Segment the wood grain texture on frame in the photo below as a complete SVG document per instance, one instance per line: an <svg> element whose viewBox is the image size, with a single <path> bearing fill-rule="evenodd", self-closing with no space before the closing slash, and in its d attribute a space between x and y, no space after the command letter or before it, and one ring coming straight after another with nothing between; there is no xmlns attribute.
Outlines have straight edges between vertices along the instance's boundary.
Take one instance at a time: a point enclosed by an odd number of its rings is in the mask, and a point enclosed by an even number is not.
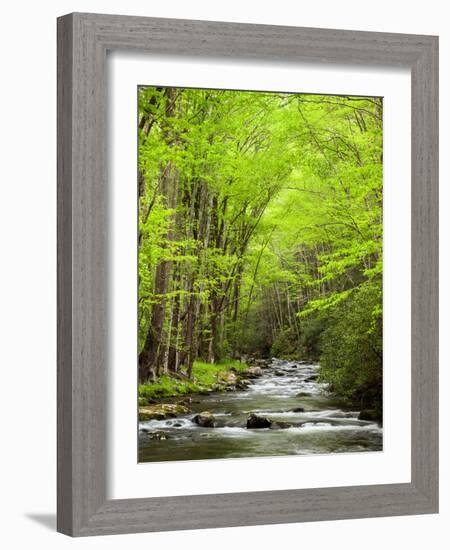
<svg viewBox="0 0 450 550"><path fill-rule="evenodd" d="M435 513L438 509L438 99L438 37L380 33L75 13L58 18L58 511L58 531L74 536L236 526L413 514ZM107 500L106 407L105 388L108 370L108 194L106 170L106 51L126 49L149 53L260 60L409 67L412 75L412 244L412 483L381 485L116 500Z"/></svg>

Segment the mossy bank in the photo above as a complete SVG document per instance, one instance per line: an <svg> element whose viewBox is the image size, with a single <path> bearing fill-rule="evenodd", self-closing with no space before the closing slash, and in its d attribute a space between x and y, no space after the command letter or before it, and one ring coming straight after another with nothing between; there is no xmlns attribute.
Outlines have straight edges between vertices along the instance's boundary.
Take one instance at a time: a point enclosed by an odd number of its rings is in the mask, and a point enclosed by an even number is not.
<svg viewBox="0 0 450 550"><path fill-rule="evenodd" d="M192 378L188 379L183 373L175 373L165 374L160 377L154 382L139 385L139 407L145 407L150 404L154 403L163 398L186 396L193 394L205 394L216 391L228 391L238 389L244 389L248 383L245 374L253 368L244 363L236 360L224 360L217 364L211 364L199 361L195 361L193 367Z"/></svg>

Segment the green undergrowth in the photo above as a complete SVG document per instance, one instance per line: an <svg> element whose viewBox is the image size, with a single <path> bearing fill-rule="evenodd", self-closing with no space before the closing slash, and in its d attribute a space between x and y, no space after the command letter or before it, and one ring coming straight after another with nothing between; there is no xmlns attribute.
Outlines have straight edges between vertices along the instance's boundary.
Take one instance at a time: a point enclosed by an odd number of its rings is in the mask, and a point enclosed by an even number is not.
<svg viewBox="0 0 450 550"><path fill-rule="evenodd" d="M247 365L236 360L226 359L216 364L212 364L200 361L195 361L193 365L192 379L182 379L166 374L162 376L156 381L152 383L139 385L139 400L140 404L144 405L146 400L150 400L167 397L179 396L197 393L205 393L215 389L219 390L218 379L217 375L221 372L233 371L239 373L245 372Z"/></svg>

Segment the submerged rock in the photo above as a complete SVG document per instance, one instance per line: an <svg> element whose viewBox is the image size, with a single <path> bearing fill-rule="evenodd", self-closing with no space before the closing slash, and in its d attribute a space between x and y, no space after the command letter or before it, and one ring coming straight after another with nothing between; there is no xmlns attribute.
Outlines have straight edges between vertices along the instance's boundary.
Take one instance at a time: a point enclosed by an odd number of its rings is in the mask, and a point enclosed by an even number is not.
<svg viewBox="0 0 450 550"><path fill-rule="evenodd" d="M297 392L296 397L310 397L313 395L309 392L302 392L304 391L298 393Z"/></svg>
<svg viewBox="0 0 450 550"><path fill-rule="evenodd" d="M250 385L250 381L245 379L241 379L237 382L236 387L236 389L243 390L247 389Z"/></svg>
<svg viewBox="0 0 450 550"><path fill-rule="evenodd" d="M255 414L251 414L247 419L247 421L246 425L247 429L259 429L270 428L271 424L272 424L271 420L265 417L259 416Z"/></svg>
<svg viewBox="0 0 450 550"><path fill-rule="evenodd" d="M304 411L306 410L302 407L297 407L293 409L291 409L291 412L298 413L306 412Z"/></svg>
<svg viewBox="0 0 450 550"><path fill-rule="evenodd" d="M187 414L191 411L189 408L183 405L179 404L157 404L153 405L149 405L144 407L139 407L139 421L156 420L163 420L167 418L175 417L183 414Z"/></svg>
<svg viewBox="0 0 450 550"><path fill-rule="evenodd" d="M282 421L274 421L269 418L256 415L257 414L251 414L247 420L247 429L261 429L268 428L272 430L288 429L294 426L294 424Z"/></svg>
<svg viewBox="0 0 450 550"><path fill-rule="evenodd" d="M274 375L278 377L282 377L286 375L286 373L282 371L276 371L275 370Z"/></svg>
<svg viewBox="0 0 450 550"><path fill-rule="evenodd" d="M160 441L164 441L168 439L168 438L167 434L163 431L157 431L153 432L148 432L147 435L150 439Z"/></svg>
<svg viewBox="0 0 450 550"><path fill-rule="evenodd" d="M287 422L281 421L272 421L270 425L270 429L274 430L285 429L291 428L293 425Z"/></svg>
<svg viewBox="0 0 450 550"><path fill-rule="evenodd" d="M214 416L211 412L207 411L204 411L200 413L193 417L192 421L202 427L213 428L215 425L215 420L216 420Z"/></svg>
<svg viewBox="0 0 450 550"><path fill-rule="evenodd" d="M187 397L183 397L179 402L179 404L180 404L187 407L193 404L194 402L193 398L188 396Z"/></svg>

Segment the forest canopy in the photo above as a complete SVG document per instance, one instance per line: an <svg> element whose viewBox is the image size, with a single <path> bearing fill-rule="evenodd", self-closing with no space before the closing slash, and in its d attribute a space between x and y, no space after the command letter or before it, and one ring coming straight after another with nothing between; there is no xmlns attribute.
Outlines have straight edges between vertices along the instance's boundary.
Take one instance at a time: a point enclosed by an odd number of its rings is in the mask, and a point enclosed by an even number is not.
<svg viewBox="0 0 450 550"><path fill-rule="evenodd" d="M139 379L142 384L154 382L164 375L192 378L194 361L215 365L226 359L243 360L248 356L272 356L319 361L322 377L340 397L377 407L382 403L382 98L171 88L139 87Z"/></svg>

